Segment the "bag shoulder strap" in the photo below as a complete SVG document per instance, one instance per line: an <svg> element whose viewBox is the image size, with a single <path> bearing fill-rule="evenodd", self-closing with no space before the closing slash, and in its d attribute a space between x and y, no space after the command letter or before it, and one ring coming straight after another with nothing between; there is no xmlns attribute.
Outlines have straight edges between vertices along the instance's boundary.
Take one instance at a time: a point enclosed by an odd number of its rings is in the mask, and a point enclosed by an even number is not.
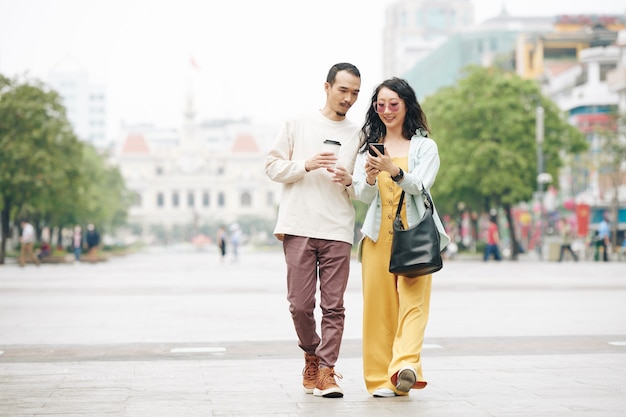
<svg viewBox="0 0 626 417"><path fill-rule="evenodd" d="M403 189L399 200L398 207L396 213L396 218L400 218L401 216L401 212L402 206L404 202L405 192Z"/></svg>
<svg viewBox="0 0 626 417"><path fill-rule="evenodd" d="M425 208L432 211L433 209L433 203L429 193L427 192L422 183L422 193L425 197L426 199L424 202ZM403 189L399 200L398 207L396 213L396 218L401 218L401 211L405 196L405 192Z"/></svg>

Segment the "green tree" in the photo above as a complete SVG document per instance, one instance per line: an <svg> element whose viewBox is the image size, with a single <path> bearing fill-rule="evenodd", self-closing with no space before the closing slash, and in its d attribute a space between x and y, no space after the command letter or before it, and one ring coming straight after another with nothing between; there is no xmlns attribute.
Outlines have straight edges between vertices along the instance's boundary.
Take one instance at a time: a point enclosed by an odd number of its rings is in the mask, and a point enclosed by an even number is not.
<svg viewBox="0 0 626 417"><path fill-rule="evenodd" d="M71 162L78 160L81 147L66 116L65 109L58 94L36 80L10 79L0 74L0 164L0 204L1 210L0 232L2 239L0 243L0 264L4 262L6 243L9 234L10 220L15 213L32 216L47 210L60 184L71 184L75 178Z"/></svg>
<svg viewBox="0 0 626 417"><path fill-rule="evenodd" d="M75 165L68 169L68 178L71 174L72 181L59 181L53 195L46 196L48 203L42 217L47 225L55 226L59 234L57 241L61 242L61 230L77 224L85 226L89 223L96 224L101 233L112 230L126 223L128 210L132 203L134 196L126 187L122 176L118 168L107 163L106 155L101 155L93 146L86 144L81 144Z"/></svg>
<svg viewBox="0 0 626 417"><path fill-rule="evenodd" d="M106 155L99 154L96 149L79 141L68 120L59 95L39 81L18 78L10 79L0 74L0 176L0 233L2 237L0 244L0 263L4 262L11 221L16 215L27 216L38 226L56 227L60 234L63 227L92 222L102 231L112 229L125 223L128 210L134 198L133 194L126 189L122 176L118 168L108 163Z"/></svg>
<svg viewBox="0 0 626 417"><path fill-rule="evenodd" d="M518 75L495 68L471 66L464 69L463 76L456 85L443 88L422 103L435 139L440 147L441 167L436 184L436 201L441 212L454 213L458 202L464 202L467 207L485 211L501 207L505 210L509 225L513 258L516 258L518 245L511 210L514 204L531 199L537 183L537 147L535 135L536 107L542 106L545 112L544 171L551 173L554 179L561 165L560 152L577 153L585 150L587 145L581 133L568 123L564 115L553 102L542 95L539 86L533 81L521 79Z"/></svg>
<svg viewBox="0 0 626 417"><path fill-rule="evenodd" d="M135 198L134 194L126 188L124 180L118 167L108 163L106 155L101 155L93 146L84 146L83 151L82 177L84 182L79 201L79 209L78 218L85 222L95 223L101 231L113 229L126 223L128 210Z"/></svg>
<svg viewBox="0 0 626 417"><path fill-rule="evenodd" d="M361 238L360 231L364 222L368 207L367 204L357 200L352 200L352 204L355 210L355 222L354 229L355 243ZM353 245L353 248L356 248L357 244Z"/></svg>

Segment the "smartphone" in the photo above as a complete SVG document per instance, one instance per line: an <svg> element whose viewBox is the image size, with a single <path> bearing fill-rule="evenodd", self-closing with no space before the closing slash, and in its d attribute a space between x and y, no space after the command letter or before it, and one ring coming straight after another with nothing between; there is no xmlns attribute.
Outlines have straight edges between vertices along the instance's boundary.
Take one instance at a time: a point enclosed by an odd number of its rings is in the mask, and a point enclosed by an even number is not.
<svg viewBox="0 0 626 417"><path fill-rule="evenodd" d="M384 144L374 143L368 145L369 154L375 157L378 156L375 152L369 145L373 145L380 153L384 155Z"/></svg>

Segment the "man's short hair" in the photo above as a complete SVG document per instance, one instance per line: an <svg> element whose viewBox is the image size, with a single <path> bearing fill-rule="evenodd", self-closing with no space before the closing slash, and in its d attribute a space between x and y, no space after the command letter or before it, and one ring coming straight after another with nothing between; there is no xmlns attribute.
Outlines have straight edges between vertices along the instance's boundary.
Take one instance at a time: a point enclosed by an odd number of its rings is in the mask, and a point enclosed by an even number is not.
<svg viewBox="0 0 626 417"><path fill-rule="evenodd" d="M348 63L337 63L331 67L328 73L326 81L332 86L335 81L337 73L341 71L346 71L350 73L359 78L361 78L360 72L356 66L352 64Z"/></svg>

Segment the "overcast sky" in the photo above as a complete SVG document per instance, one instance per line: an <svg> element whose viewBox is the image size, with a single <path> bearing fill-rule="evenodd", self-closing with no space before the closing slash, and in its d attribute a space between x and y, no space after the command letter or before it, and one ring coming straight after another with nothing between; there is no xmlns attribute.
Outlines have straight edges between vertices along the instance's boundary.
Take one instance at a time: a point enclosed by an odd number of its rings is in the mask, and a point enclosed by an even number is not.
<svg viewBox="0 0 626 417"><path fill-rule="evenodd" d="M86 70L93 82L107 84L110 120L115 129L123 121L127 123L151 123L166 127L179 127L182 121L182 109L186 94L193 89L199 119L247 116L256 121L278 122L299 109L320 108L324 101L323 84L328 68L336 62L349 61L358 66L362 74L362 94L349 116L360 123L373 86L382 80L382 34L386 6L394 0L312 0L308 2L296 0L149 0L0 0L0 72L8 76L25 73L46 81L50 70L64 66L78 66ZM474 0L476 22L480 22L501 13L503 2L511 15L528 16L587 13L604 14L625 14L625 0ZM195 69L191 63L192 57L198 65Z"/></svg>

